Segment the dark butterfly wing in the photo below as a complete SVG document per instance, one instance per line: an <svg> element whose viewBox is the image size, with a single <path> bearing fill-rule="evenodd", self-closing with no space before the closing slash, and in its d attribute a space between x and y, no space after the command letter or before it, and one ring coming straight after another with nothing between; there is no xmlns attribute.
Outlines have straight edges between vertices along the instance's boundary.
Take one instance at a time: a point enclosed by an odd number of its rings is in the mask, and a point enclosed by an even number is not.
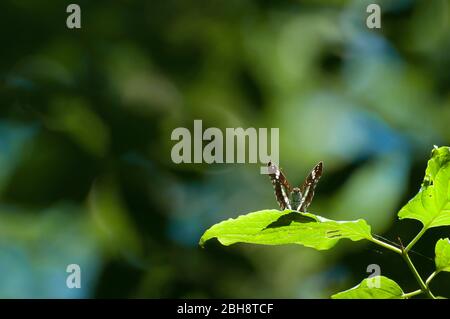
<svg viewBox="0 0 450 319"><path fill-rule="evenodd" d="M299 206L295 208L299 211L305 212L311 203L314 196L314 191L317 184L322 174L323 170L323 163L319 162L313 169L310 173L306 178L304 182L300 187L300 191L302 195L302 199Z"/></svg>
<svg viewBox="0 0 450 319"><path fill-rule="evenodd" d="M292 188L283 173L276 165L269 161L268 166L269 175L273 186L276 199L279 205L282 210L286 209L291 209L289 197L290 191L291 193Z"/></svg>

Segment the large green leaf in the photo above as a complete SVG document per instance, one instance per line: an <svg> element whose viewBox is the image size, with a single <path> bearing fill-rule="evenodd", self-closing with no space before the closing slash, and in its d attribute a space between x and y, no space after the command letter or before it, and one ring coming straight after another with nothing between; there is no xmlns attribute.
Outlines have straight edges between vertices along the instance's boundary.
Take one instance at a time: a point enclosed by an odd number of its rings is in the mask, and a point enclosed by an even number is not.
<svg viewBox="0 0 450 319"><path fill-rule="evenodd" d="M399 211L398 215L400 219L409 218L421 221L426 228L450 225L450 147L441 147L433 149L432 153L432 157L428 162L425 177L420 190L418 194L412 199Z"/></svg>
<svg viewBox="0 0 450 319"><path fill-rule="evenodd" d="M269 245L294 244L298 244L314 248L318 250L325 250L334 246L340 239L345 238L355 241L363 239L371 239L371 232L370 227L365 220L347 221L334 221L308 213L301 213L289 210L282 211L274 210L264 210L240 216L235 219L229 219L214 225L205 232L199 242L203 246L206 241L212 238L217 238L222 245L230 245L238 242Z"/></svg>
<svg viewBox="0 0 450 319"><path fill-rule="evenodd" d="M436 243L435 250L435 262L437 271L443 271L450 272L450 242L449 238L444 238L446 239L441 239Z"/></svg>
<svg viewBox="0 0 450 319"><path fill-rule="evenodd" d="M376 276L364 279L360 284L350 289L333 295L332 298L335 299L402 299L404 294L400 286L394 281L384 276Z"/></svg>

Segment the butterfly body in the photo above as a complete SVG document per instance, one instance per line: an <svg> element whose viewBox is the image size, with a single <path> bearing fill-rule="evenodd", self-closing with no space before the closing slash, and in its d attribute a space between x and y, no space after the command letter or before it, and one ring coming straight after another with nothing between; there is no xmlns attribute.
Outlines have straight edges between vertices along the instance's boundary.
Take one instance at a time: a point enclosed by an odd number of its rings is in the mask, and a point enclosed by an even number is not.
<svg viewBox="0 0 450 319"><path fill-rule="evenodd" d="M282 210L289 209L305 212L310 204L314 196L314 190L322 174L323 168L323 163L319 162L308 175L303 183L300 187L292 187L283 173L275 164L268 162L269 175L273 185L276 198L279 205Z"/></svg>
<svg viewBox="0 0 450 319"><path fill-rule="evenodd" d="M291 209L299 210L300 207L302 202L302 194L299 187L294 187L291 193L291 204L290 202L292 208Z"/></svg>

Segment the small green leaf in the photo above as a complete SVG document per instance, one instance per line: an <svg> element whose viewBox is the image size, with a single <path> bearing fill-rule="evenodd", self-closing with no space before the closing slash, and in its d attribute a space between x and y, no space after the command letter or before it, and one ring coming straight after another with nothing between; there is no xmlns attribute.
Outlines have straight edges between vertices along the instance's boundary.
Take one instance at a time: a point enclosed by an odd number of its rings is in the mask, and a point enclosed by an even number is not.
<svg viewBox="0 0 450 319"><path fill-rule="evenodd" d="M348 290L332 295L332 299L403 299L403 292L400 286L394 281L384 276L375 276L373 277L364 279L360 284Z"/></svg>
<svg viewBox="0 0 450 319"><path fill-rule="evenodd" d="M427 228L450 225L450 147L441 147L433 149L432 153L432 157L428 162L425 176L420 190L416 196L412 199L399 211L398 215L400 219L409 218L419 220Z"/></svg>
<svg viewBox="0 0 450 319"><path fill-rule="evenodd" d="M274 210L264 210L242 215L235 219L229 219L214 225L205 232L199 241L202 247L206 241L212 238L217 238L220 243L227 246L238 242L269 245L298 244L321 250L331 249L340 239L345 238L355 241L363 239L371 239L371 231L370 227L365 220L360 219L355 221L334 221L308 213L301 213L289 210L282 211Z"/></svg>
<svg viewBox="0 0 450 319"><path fill-rule="evenodd" d="M441 271L450 272L450 242L449 238L444 238L446 239L441 239L436 243L435 250L435 259L436 269L437 271Z"/></svg>

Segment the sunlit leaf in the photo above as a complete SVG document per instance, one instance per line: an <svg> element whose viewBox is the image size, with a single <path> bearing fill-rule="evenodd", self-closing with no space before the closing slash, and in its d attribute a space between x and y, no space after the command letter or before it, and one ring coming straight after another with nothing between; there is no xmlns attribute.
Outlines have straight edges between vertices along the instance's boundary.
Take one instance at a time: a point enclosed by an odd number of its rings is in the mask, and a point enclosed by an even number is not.
<svg viewBox="0 0 450 319"><path fill-rule="evenodd" d="M444 238L446 239L441 239L436 243L435 250L435 259L436 269L439 271L443 271L450 272L450 242L449 238Z"/></svg>
<svg viewBox="0 0 450 319"><path fill-rule="evenodd" d="M308 213L301 213L289 210L282 211L274 210L264 210L240 216L235 219L229 219L214 225L205 232L199 242L203 246L206 241L212 238L217 238L222 245L230 245L238 242L269 245L296 244L314 248L318 250L325 250L331 248L341 239L345 238L355 241L371 238L370 226L365 221L361 219L353 221L334 221L315 215Z"/></svg>
<svg viewBox="0 0 450 319"><path fill-rule="evenodd" d="M428 162L425 177L420 190L418 194L412 199L399 211L398 215L400 219L409 218L421 221L426 228L441 226L450 225L450 151L449 147L434 148L432 152L432 157Z"/></svg>
<svg viewBox="0 0 450 319"><path fill-rule="evenodd" d="M376 276L369 278L365 279L358 285L350 289L333 295L332 298L335 299L403 299L403 292L400 286L394 281L384 276Z"/></svg>

